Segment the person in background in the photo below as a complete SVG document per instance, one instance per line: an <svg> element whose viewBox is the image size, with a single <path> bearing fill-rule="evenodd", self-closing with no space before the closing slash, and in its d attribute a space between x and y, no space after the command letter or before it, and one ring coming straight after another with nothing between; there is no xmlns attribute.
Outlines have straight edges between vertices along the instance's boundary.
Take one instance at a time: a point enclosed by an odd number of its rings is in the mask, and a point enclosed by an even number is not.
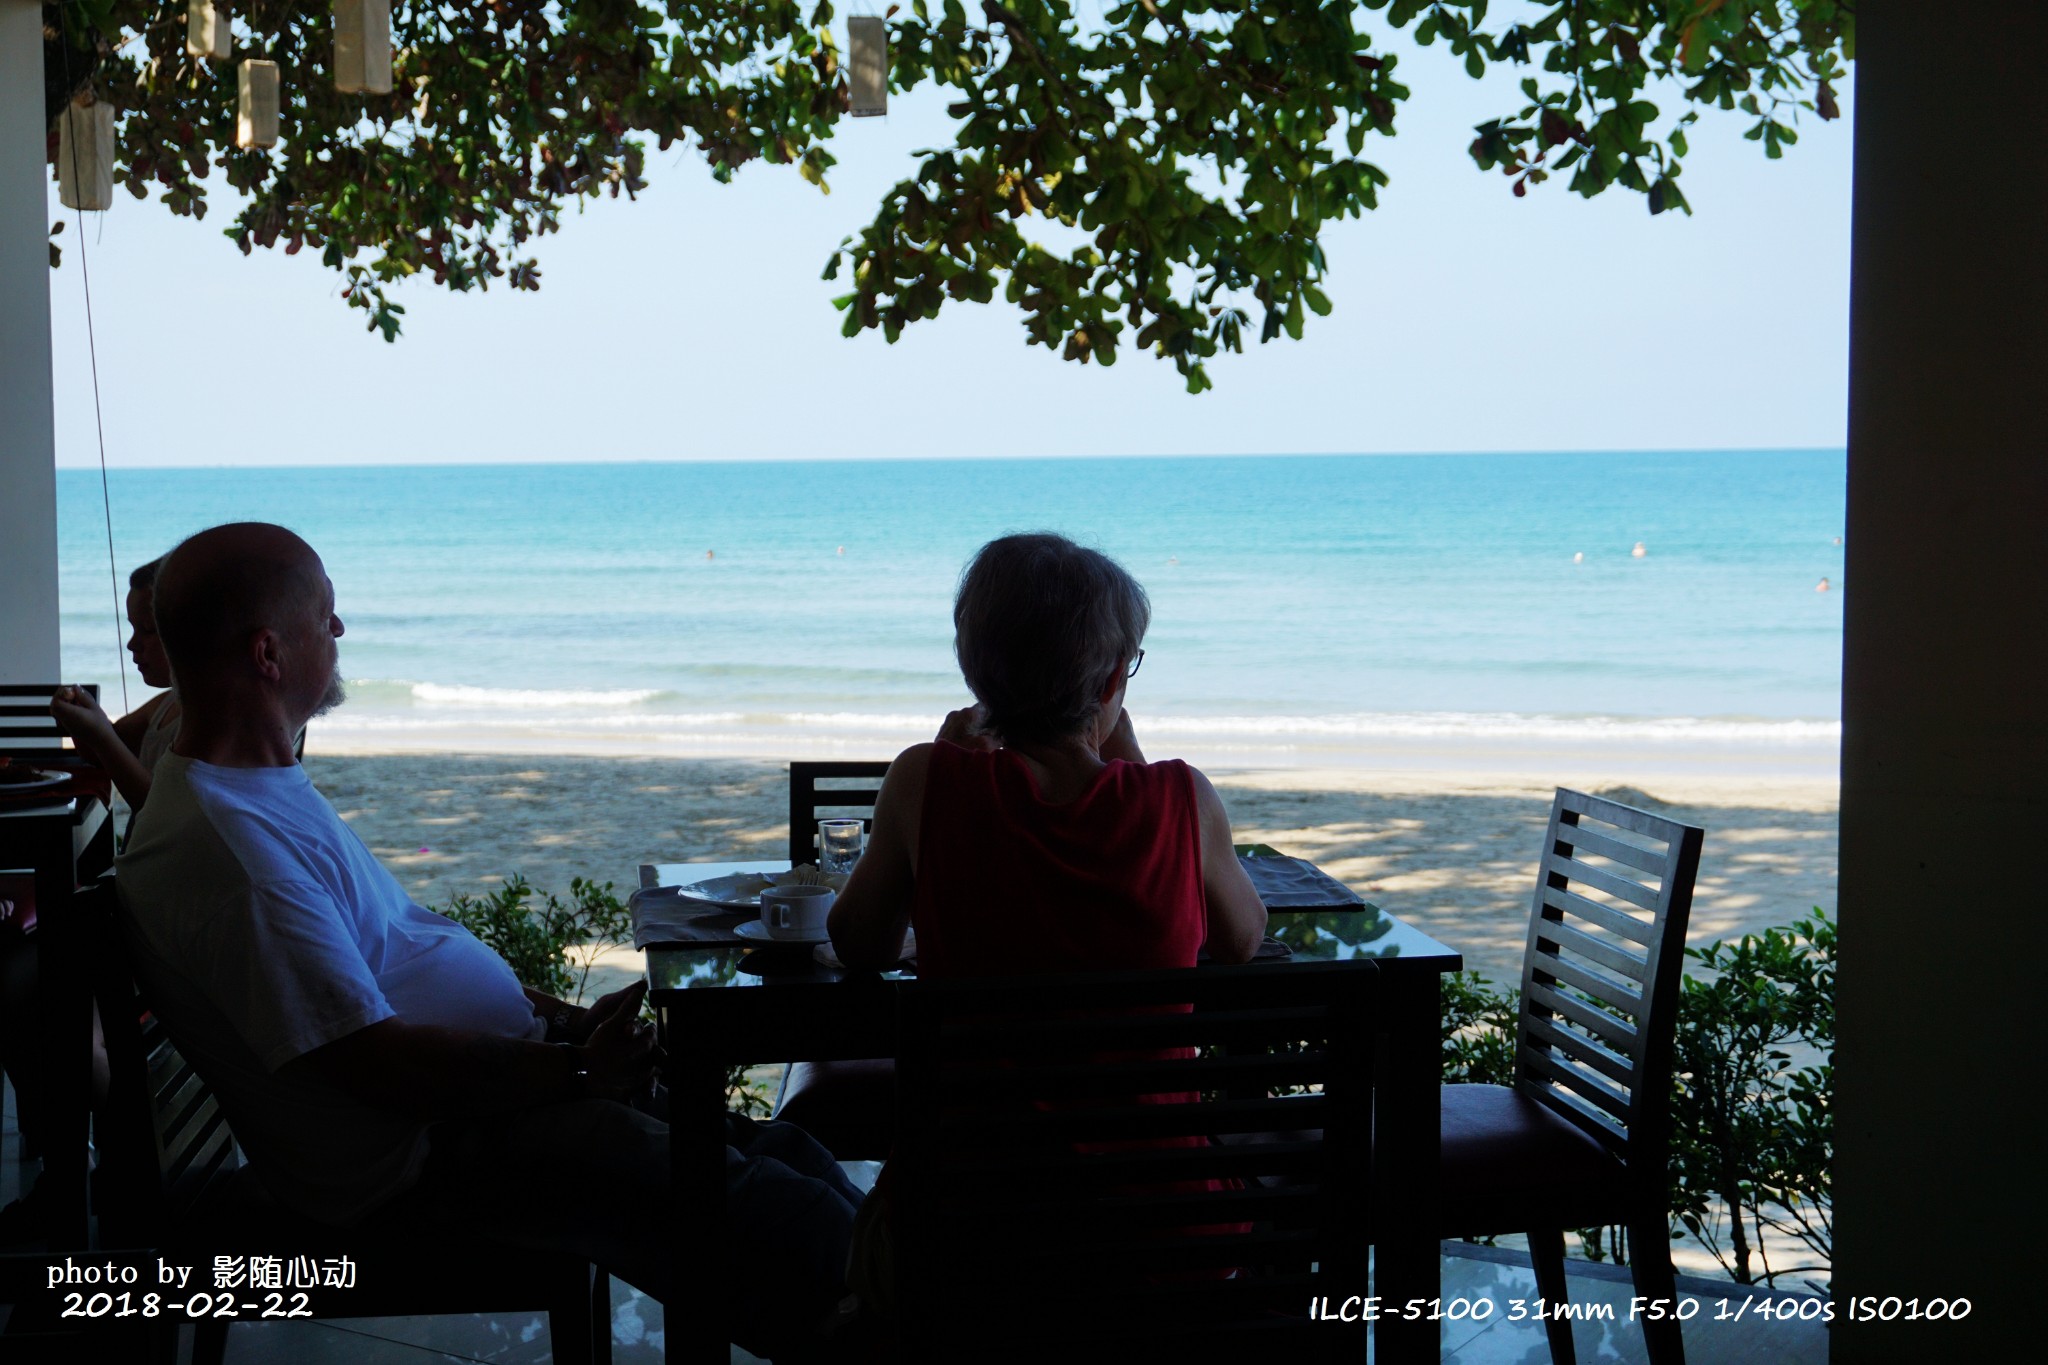
<svg viewBox="0 0 2048 1365"><path fill-rule="evenodd" d="M132 570L124 608L132 633L125 644L145 685L164 690L118 720L110 720L89 691L65 685L54 690L49 710L59 730L73 739L81 755L106 773L133 811L147 798L154 763L176 736L180 710L152 615L157 559ZM39 960L32 881L0 878L0 1067L14 1084L21 1127L26 1138L38 1135L45 1081L35 1042L40 1015ZM29 1192L0 1210L0 1245L18 1245L41 1236L40 1180ZM92 1056L94 1101L105 1097L106 1063L98 1014L94 1015Z"/></svg>
<svg viewBox="0 0 2048 1365"><path fill-rule="evenodd" d="M161 559L138 566L131 574L124 608L132 631L126 646L145 685L163 690L120 719L111 721L90 693L79 687L58 687L49 707L59 729L72 738L81 752L107 773L132 810L140 810L147 798L156 761L169 748L177 733L181 709L154 620L154 586Z"/></svg>

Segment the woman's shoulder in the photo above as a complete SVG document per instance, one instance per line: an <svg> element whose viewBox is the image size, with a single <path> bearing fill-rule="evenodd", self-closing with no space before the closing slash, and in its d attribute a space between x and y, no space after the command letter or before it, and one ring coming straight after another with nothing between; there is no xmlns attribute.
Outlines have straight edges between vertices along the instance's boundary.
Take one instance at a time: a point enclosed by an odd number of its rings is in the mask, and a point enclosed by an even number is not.
<svg viewBox="0 0 2048 1365"><path fill-rule="evenodd" d="M1175 758L1146 761L1141 763L1116 759L1116 763L1127 775L1128 779L1154 787L1194 792L1208 783L1199 771L1183 760Z"/></svg>

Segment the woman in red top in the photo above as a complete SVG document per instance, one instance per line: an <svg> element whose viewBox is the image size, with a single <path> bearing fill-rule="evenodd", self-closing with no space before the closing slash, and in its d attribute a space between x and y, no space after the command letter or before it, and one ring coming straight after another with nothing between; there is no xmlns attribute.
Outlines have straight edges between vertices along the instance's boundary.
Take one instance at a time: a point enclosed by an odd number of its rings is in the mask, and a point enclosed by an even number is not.
<svg viewBox="0 0 2048 1365"><path fill-rule="evenodd" d="M878 794L869 844L829 917L833 948L848 966L884 969L900 960L906 926L915 925L920 976L933 978L1193 966L1201 949L1223 963L1249 961L1263 939L1267 912L1234 854L1230 826L1220 798L1203 774L1177 760L1148 764L1138 746L1124 702L1127 682L1138 671L1150 609L1142 588L1114 561L1054 534L1008 536L985 545L964 572L955 605L956 655L977 705L949 715L935 742L906 749L891 765ZM894 1317L895 1281L886 1171L857 1220L848 1281L885 1322ZM1169 1103L1193 1097L1161 1094L1147 1099Z"/></svg>
<svg viewBox="0 0 2048 1365"><path fill-rule="evenodd" d="M916 925L920 975L939 977L1193 965L1201 948L1223 963L1249 961L1264 936L1266 911L1234 855L1229 820L1219 796L1202 773L1178 761L1146 762L1124 705L1128 679L1136 673L1151 609L1142 588L1114 561L1055 534L1005 536L984 546L964 572L955 605L956 655L977 705L949 715L935 742L911 746L893 762L878 794L869 845L829 917L834 949L846 964L884 969L898 961L906 927Z"/></svg>

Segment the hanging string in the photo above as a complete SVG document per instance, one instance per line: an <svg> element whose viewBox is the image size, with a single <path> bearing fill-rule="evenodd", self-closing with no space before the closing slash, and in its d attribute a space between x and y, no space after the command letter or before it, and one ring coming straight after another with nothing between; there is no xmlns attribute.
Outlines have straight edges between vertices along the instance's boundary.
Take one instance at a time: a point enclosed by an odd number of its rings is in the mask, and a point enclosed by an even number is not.
<svg viewBox="0 0 2048 1365"><path fill-rule="evenodd" d="M126 661L122 645L124 600L120 589L111 518L111 504L97 362L86 238L81 220L78 243L99 458L113 610L117 666L124 714L131 710L126 683ZM74 136L70 137L73 185L83 185L78 159L73 80L70 67L69 5L60 3L60 49L65 85L64 117L72 122Z"/></svg>

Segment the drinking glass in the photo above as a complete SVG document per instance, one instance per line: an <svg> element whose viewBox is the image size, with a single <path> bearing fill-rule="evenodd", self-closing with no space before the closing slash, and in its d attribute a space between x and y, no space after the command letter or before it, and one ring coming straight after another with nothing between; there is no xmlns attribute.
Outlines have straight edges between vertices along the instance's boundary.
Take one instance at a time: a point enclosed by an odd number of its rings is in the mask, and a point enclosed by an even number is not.
<svg viewBox="0 0 2048 1365"><path fill-rule="evenodd" d="M866 839L865 823L859 819L826 819L818 821L819 871L828 874L845 874L850 872L864 851Z"/></svg>

